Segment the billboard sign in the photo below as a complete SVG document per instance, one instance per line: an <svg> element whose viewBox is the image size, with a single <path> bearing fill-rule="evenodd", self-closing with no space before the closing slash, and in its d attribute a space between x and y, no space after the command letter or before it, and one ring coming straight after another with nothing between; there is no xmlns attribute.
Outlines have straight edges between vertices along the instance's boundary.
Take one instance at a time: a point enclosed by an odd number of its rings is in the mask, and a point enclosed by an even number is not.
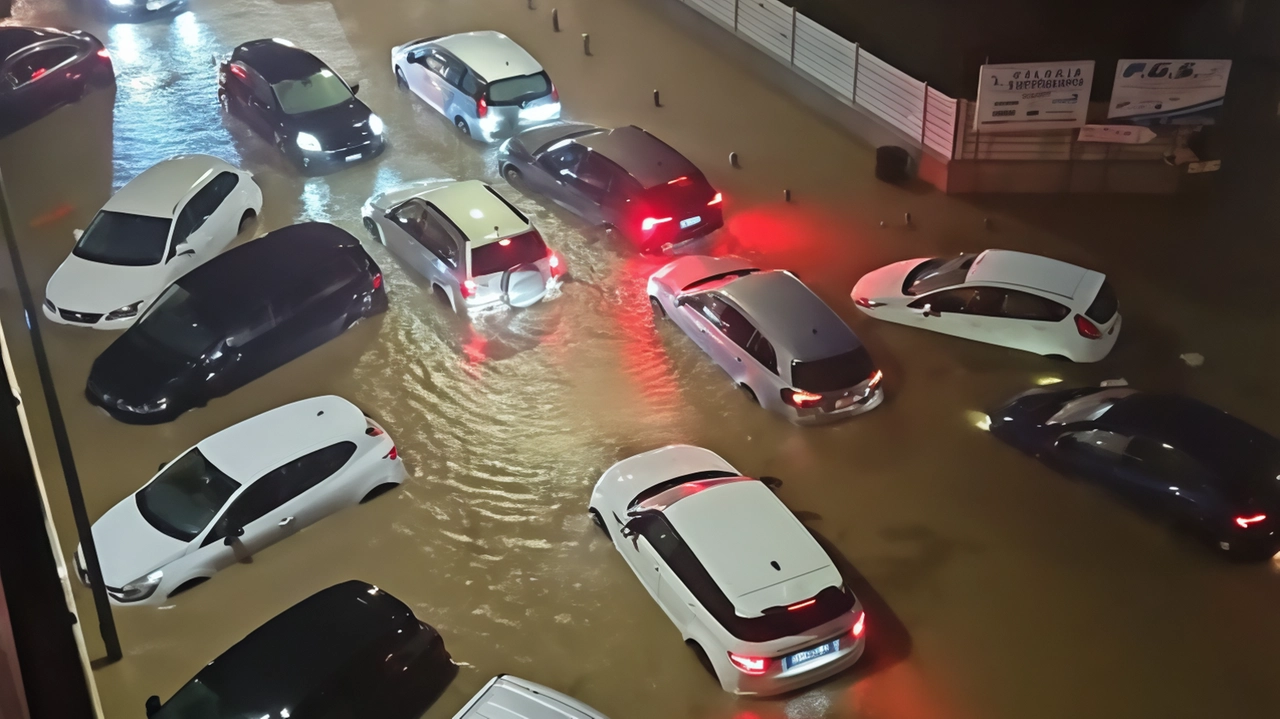
<svg viewBox="0 0 1280 719"><path fill-rule="evenodd" d="M1108 118L1132 124L1175 124L1196 125L1213 124L1221 111L1231 64L1231 60L1163 60L1123 59L1118 62Z"/></svg>
<svg viewBox="0 0 1280 719"><path fill-rule="evenodd" d="M1072 128L1082 126L1086 123L1094 66L1094 61L991 64L982 66L975 118L975 130L982 132L1007 132Z"/></svg>

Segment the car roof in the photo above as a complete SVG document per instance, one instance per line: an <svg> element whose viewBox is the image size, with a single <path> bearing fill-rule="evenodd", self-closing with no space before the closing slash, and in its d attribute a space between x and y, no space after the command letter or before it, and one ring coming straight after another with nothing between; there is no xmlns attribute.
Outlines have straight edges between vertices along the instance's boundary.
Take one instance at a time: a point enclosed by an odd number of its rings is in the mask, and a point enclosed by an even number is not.
<svg viewBox="0 0 1280 719"><path fill-rule="evenodd" d="M504 34L494 31L475 31L448 36L435 40L434 44L443 48L456 57L487 82L491 83L499 80L542 72L543 68L527 51Z"/></svg>
<svg viewBox="0 0 1280 719"><path fill-rule="evenodd" d="M834 572L834 584L841 583L833 562L809 532L765 484L757 480L743 478L737 481L712 481L703 483L704 490L685 494L661 512L742 616L758 615L765 608L752 601L752 594L784 582L818 573L824 575Z"/></svg>
<svg viewBox="0 0 1280 719"><path fill-rule="evenodd" d="M242 484L251 482L266 472L279 466L312 448L330 445L342 440L358 437L367 428L363 414L354 404L341 397L330 395L310 398L281 406L231 426L204 439L196 446L206 459L228 476Z"/></svg>
<svg viewBox="0 0 1280 719"><path fill-rule="evenodd" d="M238 168L218 158L207 155L195 154L171 157L149 168L131 180L108 200L102 209L108 211L170 219L174 216L177 205L194 190L222 172L239 172Z"/></svg>
<svg viewBox="0 0 1280 719"><path fill-rule="evenodd" d="M27 47L47 40L72 37L69 33L51 28L43 28L16 26L5 26L0 28L0 63L15 53Z"/></svg>
<svg viewBox="0 0 1280 719"><path fill-rule="evenodd" d="M319 58L307 51L297 47L289 41L277 38L266 38L243 43L235 49L233 57L246 63L260 74L267 83L274 84L285 80L298 79L308 77L328 67Z"/></svg>
<svg viewBox="0 0 1280 719"><path fill-rule="evenodd" d="M967 283L980 283L987 282L1024 287L1056 295L1068 299L1074 298L1083 281L1092 271L1061 261L1037 255L1007 250L986 250L978 255L969 269L966 279Z"/></svg>
<svg viewBox="0 0 1280 719"><path fill-rule="evenodd" d="M483 246L504 238L525 232L530 228L530 221L500 197L484 182L477 180L467 180L434 187L420 192L416 196L428 201L446 215L463 234L473 248Z"/></svg>
<svg viewBox="0 0 1280 719"><path fill-rule="evenodd" d="M635 126L628 126L585 135L577 138L575 142L602 155L621 167L646 188L664 184L679 177L702 178L702 173L693 163L677 151L645 130Z"/></svg>
<svg viewBox="0 0 1280 719"><path fill-rule="evenodd" d="M536 683L515 677L502 675L493 679L459 714L456 719L591 719L607 719L602 715L571 697Z"/></svg>
<svg viewBox="0 0 1280 719"><path fill-rule="evenodd" d="M726 297L739 308L774 347L787 353L795 361L813 361L829 358L858 348L862 344L856 335L833 310L797 278L788 272L774 270L753 273L732 280L711 290Z"/></svg>
<svg viewBox="0 0 1280 719"><path fill-rule="evenodd" d="M417 621L410 609L398 599L366 582L351 580L317 592L271 619L253 631L203 668L193 679L208 686L232 705L258 715L268 713L272 715L282 707L295 707L375 640Z"/></svg>

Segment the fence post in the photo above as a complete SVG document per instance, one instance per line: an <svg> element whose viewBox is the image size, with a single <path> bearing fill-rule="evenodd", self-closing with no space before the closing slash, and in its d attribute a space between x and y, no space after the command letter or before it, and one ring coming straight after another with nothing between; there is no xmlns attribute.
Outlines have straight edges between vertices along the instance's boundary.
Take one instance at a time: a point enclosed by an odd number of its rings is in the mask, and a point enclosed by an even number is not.
<svg viewBox="0 0 1280 719"><path fill-rule="evenodd" d="M857 106L856 89L857 91L860 51L860 45L856 41L854 44L854 55L852 96L851 98L853 105Z"/></svg>
<svg viewBox="0 0 1280 719"><path fill-rule="evenodd" d="M928 82L925 82L921 123L920 140L922 149L926 148L926 141L925 143L929 100L929 87Z"/></svg>
<svg viewBox="0 0 1280 719"><path fill-rule="evenodd" d="M958 98L955 102L955 107L953 111L953 130L951 160L959 159L958 155L962 156L963 152L961 130L961 118L964 113L964 109L966 100Z"/></svg>
<svg viewBox="0 0 1280 719"><path fill-rule="evenodd" d="M734 17L733 28L735 33L739 32L738 31L739 9L739 4L740 0L734 0Z"/></svg>
<svg viewBox="0 0 1280 719"><path fill-rule="evenodd" d="M794 6L792 9L791 26L791 38L790 63L794 68L794 61L796 42L797 10Z"/></svg>

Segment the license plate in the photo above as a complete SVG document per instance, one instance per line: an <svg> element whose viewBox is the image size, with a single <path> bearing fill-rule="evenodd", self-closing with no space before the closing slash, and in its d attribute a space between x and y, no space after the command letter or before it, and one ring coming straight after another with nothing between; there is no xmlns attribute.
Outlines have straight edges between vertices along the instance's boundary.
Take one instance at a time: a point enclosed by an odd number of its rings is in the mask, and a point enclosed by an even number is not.
<svg viewBox="0 0 1280 719"><path fill-rule="evenodd" d="M683 229L694 226L701 222L702 218L700 216L696 216L681 221L679 227Z"/></svg>
<svg viewBox="0 0 1280 719"><path fill-rule="evenodd" d="M350 162L358 160L362 158L362 153L355 153L357 154L350 155L345 158L345 161Z"/></svg>
<svg viewBox="0 0 1280 719"><path fill-rule="evenodd" d="M834 640L825 644L817 646L807 650L793 654L787 657L784 662L787 670L801 664L806 663L823 656L836 652L839 645L839 640Z"/></svg>
<svg viewBox="0 0 1280 719"><path fill-rule="evenodd" d="M860 399L855 396L849 396L847 397L843 397L837 400L834 406L837 410L846 408L852 405Z"/></svg>

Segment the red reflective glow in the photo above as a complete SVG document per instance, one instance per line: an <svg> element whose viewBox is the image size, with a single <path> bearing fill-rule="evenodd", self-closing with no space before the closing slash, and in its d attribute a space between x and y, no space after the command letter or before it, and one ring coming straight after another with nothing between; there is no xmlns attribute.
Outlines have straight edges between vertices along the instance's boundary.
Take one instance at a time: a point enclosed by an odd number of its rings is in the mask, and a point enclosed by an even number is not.
<svg viewBox="0 0 1280 719"><path fill-rule="evenodd" d="M383 279L381 273L379 272L372 277L372 287L376 290L382 286Z"/></svg>
<svg viewBox="0 0 1280 719"><path fill-rule="evenodd" d="M554 277L559 276L563 271L562 263L558 255L550 251L548 259L551 275Z"/></svg>
<svg viewBox="0 0 1280 719"><path fill-rule="evenodd" d="M787 607L788 611L794 611L802 609L816 604L816 598L811 599L794 604Z"/></svg>
<svg viewBox="0 0 1280 719"><path fill-rule="evenodd" d="M558 90L553 83L551 89L551 97L554 103L559 101L559 95Z"/></svg>
<svg viewBox="0 0 1280 719"><path fill-rule="evenodd" d="M482 96L477 102L477 118L483 118L487 116L488 109L487 100Z"/></svg>
<svg viewBox="0 0 1280 719"><path fill-rule="evenodd" d="M740 655L728 651L728 657L737 669L748 675L759 675L764 674L767 670L769 660L766 658L752 657Z"/></svg>
<svg viewBox="0 0 1280 719"><path fill-rule="evenodd" d="M883 373L881 370L877 370L871 377L868 385L868 389L875 389L882 380L883 378Z"/></svg>
<svg viewBox="0 0 1280 719"><path fill-rule="evenodd" d="M664 218L647 218L642 221L641 226L643 231L649 231L655 228L659 224L670 222L674 218L668 217Z"/></svg>
<svg viewBox="0 0 1280 719"><path fill-rule="evenodd" d="M723 197L721 192L717 192L711 201L706 204L709 206L713 206L723 203Z"/></svg>
<svg viewBox="0 0 1280 719"><path fill-rule="evenodd" d="M110 59L110 54L106 48L100 48L96 54L100 57L104 59Z"/></svg>
<svg viewBox="0 0 1280 719"><path fill-rule="evenodd" d="M394 445L388 453L389 454L384 455L384 459L396 460L398 457L397 449Z"/></svg>
<svg viewBox="0 0 1280 719"><path fill-rule="evenodd" d="M44 68L38 68L32 72L31 79L33 80L38 78L44 75L48 71Z"/></svg>
<svg viewBox="0 0 1280 719"><path fill-rule="evenodd" d="M1103 333L1090 321L1082 315L1076 314L1074 319L1078 332L1082 337L1093 340L1100 339Z"/></svg>
<svg viewBox="0 0 1280 719"><path fill-rule="evenodd" d="M865 297L858 297L854 300L856 305L866 308L873 308L875 306L869 298Z"/></svg>
<svg viewBox="0 0 1280 719"><path fill-rule="evenodd" d="M1263 521L1267 518L1265 514L1259 514L1249 517L1235 517L1235 523L1241 527L1246 528L1252 524Z"/></svg>
<svg viewBox="0 0 1280 719"><path fill-rule="evenodd" d="M238 77L243 79L247 78L245 70L239 66L233 64L229 66L230 72Z"/></svg>
<svg viewBox="0 0 1280 719"><path fill-rule="evenodd" d="M473 280L469 279L463 282L461 286L461 291L464 298L471 298L476 294L477 286Z"/></svg>
<svg viewBox="0 0 1280 719"><path fill-rule="evenodd" d="M856 638L860 637L863 635L865 628L865 612L860 612L852 628L852 635Z"/></svg>
<svg viewBox="0 0 1280 719"><path fill-rule="evenodd" d="M688 182L689 178L686 176L680 176L668 182L669 185L674 185Z"/></svg>
<svg viewBox="0 0 1280 719"><path fill-rule="evenodd" d="M503 240L499 240L498 244L501 246L508 246L512 243L510 239L501 239Z"/></svg>

